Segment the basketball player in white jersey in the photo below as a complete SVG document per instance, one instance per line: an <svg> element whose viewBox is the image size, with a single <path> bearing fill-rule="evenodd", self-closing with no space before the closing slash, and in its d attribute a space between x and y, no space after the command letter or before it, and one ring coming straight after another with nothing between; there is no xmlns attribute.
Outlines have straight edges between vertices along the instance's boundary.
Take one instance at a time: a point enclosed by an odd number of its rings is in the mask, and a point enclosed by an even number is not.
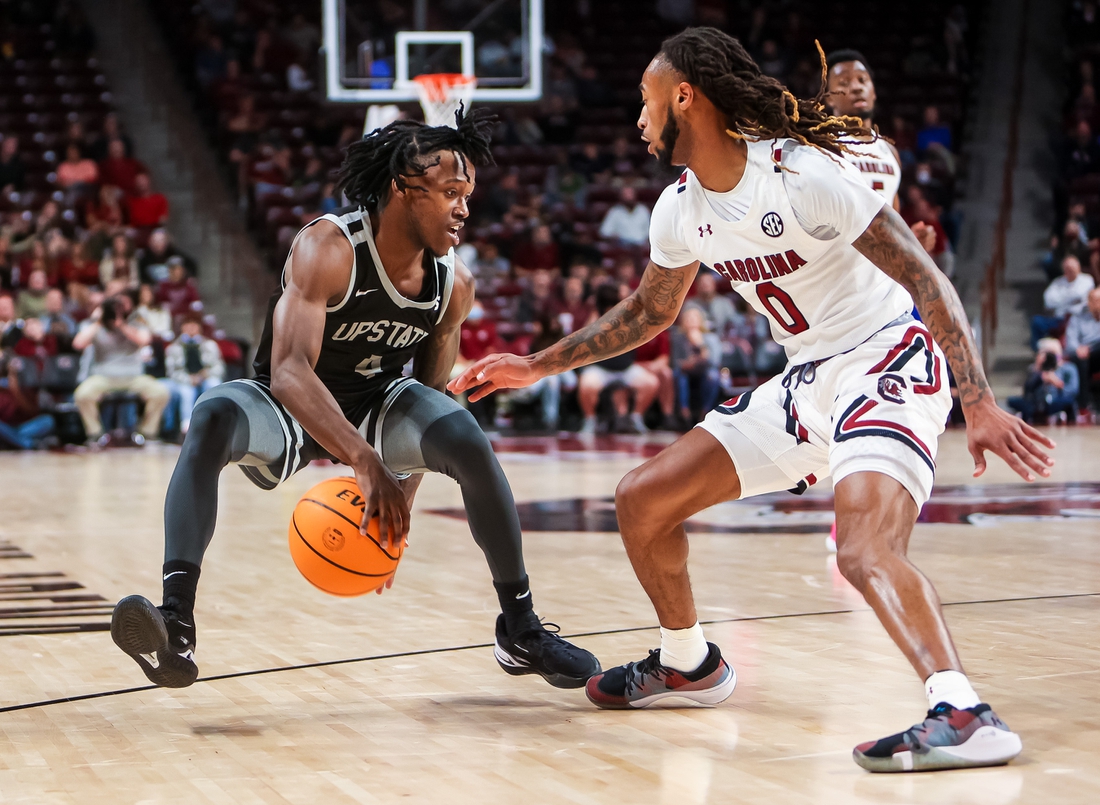
<svg viewBox="0 0 1100 805"><path fill-rule="evenodd" d="M828 54L827 61L826 103L832 115L857 117L862 120L864 129L874 133L873 120L874 109L877 98L872 75L865 58L857 50L845 49ZM858 136L844 140L849 149L842 156L857 167L869 187L888 201L896 210L900 209L898 198L901 176L900 159L895 147L888 141L873 134Z"/></svg>
<svg viewBox="0 0 1100 805"><path fill-rule="evenodd" d="M661 623L661 646L647 657L591 677L586 694L601 708L638 708L672 695L714 704L732 695L736 674L700 629L687 571L688 543L682 521L718 502L814 484L829 473L834 477L840 570L865 598L925 684L930 708L926 720L905 732L855 747L855 762L872 771L907 771L1007 763L1021 751L1021 741L978 697L964 673L932 585L906 558L909 535L932 486L937 441L950 406L944 356L957 377L977 476L986 469L985 450L998 454L1026 480L1049 475L1048 439L995 405L958 296L895 211L841 157L841 139L866 132L850 120L829 117L818 99L797 101L778 81L763 75L738 41L715 28L691 28L667 40L642 77L641 136L661 162L688 167L657 201L651 225L651 259L638 290L597 321L531 357L489 355L449 385L478 399L497 389L513 388L632 349L672 324L701 265L719 272L763 316L789 356L788 370L757 389L721 404L697 427L621 481L615 503L626 551ZM926 324L911 318L914 300Z"/></svg>
<svg viewBox="0 0 1100 805"><path fill-rule="evenodd" d="M833 115L857 117L862 120L864 128L875 134L858 136L844 141L848 148L843 157L857 167L868 186L887 200L895 210L900 210L899 190L902 170L899 153L892 143L878 135L873 123L877 95L872 72L865 57L858 51L851 49L842 49L829 54L827 61L826 105ZM919 220L910 226L911 230L927 251L931 252L935 245L935 230Z"/></svg>
<svg viewBox="0 0 1100 805"><path fill-rule="evenodd" d="M902 170L899 155L894 145L878 135L873 123L877 94L872 72L867 60L858 50L842 49L830 53L826 59L827 71L825 103L832 115L857 117L861 120L864 128L873 133L844 139L847 150L841 155L856 167L865 183L900 212L899 191ZM936 240L935 231L923 221L911 224L911 229L926 251L932 253ZM826 539L826 549L836 553L836 526L834 521L830 534Z"/></svg>

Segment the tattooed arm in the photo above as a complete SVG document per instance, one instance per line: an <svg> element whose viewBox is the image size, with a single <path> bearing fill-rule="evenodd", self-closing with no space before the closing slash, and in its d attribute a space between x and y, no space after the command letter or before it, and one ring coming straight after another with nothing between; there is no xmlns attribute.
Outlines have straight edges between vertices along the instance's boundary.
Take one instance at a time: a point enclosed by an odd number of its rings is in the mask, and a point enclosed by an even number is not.
<svg viewBox="0 0 1100 805"><path fill-rule="evenodd" d="M529 386L543 377L559 373L621 354L647 342L671 325L676 318L699 267L697 262L681 268L668 269L649 262L638 289L600 318L544 350L527 357L508 355L491 355L474 364L447 386L452 392L459 393L473 389L469 400L476 401L496 390Z"/></svg>
<svg viewBox="0 0 1100 805"><path fill-rule="evenodd" d="M924 322L943 351L955 376L964 409L980 402L991 394L962 304L951 282L934 264L901 218L891 209L884 206L865 232L852 244L868 259L909 291Z"/></svg>
<svg viewBox="0 0 1100 805"><path fill-rule="evenodd" d="M998 408L988 382L961 302L951 282L936 266L900 216L890 206L884 206L867 229L853 244L869 260L910 292L925 324L944 353L955 377L968 427L969 448L975 462L975 477L985 471L984 451L988 449L1002 457L1016 472L1029 481L1034 480L1029 468L1046 477L1053 462L1037 445L1053 447L1054 443L1033 428Z"/></svg>

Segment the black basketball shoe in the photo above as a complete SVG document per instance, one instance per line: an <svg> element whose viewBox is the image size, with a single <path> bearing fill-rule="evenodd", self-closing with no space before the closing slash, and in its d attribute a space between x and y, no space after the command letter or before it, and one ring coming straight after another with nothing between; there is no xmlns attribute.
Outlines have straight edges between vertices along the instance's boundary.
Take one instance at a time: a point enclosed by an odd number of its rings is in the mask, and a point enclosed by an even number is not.
<svg viewBox="0 0 1100 805"><path fill-rule="evenodd" d="M502 613L496 621L494 654L498 663L505 672L511 675L539 674L551 685L558 688L579 688L584 686L587 679L601 671L600 663L592 653L571 644L558 636L559 626L551 623L543 624L533 619L513 635L507 633L505 618Z"/></svg>
<svg viewBox="0 0 1100 805"><path fill-rule="evenodd" d="M196 642L196 630L192 618L185 620L175 610L155 607L148 599L138 595L123 598L116 606L112 615L111 634L116 645L138 663L149 680L158 686L172 688L184 688L194 683L198 675L198 669L194 657Z"/></svg>

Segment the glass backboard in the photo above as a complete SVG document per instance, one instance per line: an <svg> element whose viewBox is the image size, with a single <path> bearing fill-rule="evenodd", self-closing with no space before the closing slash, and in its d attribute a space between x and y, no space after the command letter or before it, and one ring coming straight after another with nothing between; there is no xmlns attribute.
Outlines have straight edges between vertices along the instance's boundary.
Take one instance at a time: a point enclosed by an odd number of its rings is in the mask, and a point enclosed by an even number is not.
<svg viewBox="0 0 1100 805"><path fill-rule="evenodd" d="M543 0L323 0L323 29L327 97L340 102L392 103L417 99L411 79L425 73L460 73L477 77L474 101L516 102L537 100L542 96Z"/></svg>

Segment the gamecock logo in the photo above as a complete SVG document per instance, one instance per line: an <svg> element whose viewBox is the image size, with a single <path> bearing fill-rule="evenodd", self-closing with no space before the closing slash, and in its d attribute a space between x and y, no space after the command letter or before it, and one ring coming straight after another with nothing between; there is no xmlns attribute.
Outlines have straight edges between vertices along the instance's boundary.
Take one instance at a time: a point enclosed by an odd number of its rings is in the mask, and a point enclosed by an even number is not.
<svg viewBox="0 0 1100 805"><path fill-rule="evenodd" d="M884 400L899 404L904 404L905 400L903 394L903 390L907 387L904 379L896 375L888 374L880 377L878 383L878 393Z"/></svg>

